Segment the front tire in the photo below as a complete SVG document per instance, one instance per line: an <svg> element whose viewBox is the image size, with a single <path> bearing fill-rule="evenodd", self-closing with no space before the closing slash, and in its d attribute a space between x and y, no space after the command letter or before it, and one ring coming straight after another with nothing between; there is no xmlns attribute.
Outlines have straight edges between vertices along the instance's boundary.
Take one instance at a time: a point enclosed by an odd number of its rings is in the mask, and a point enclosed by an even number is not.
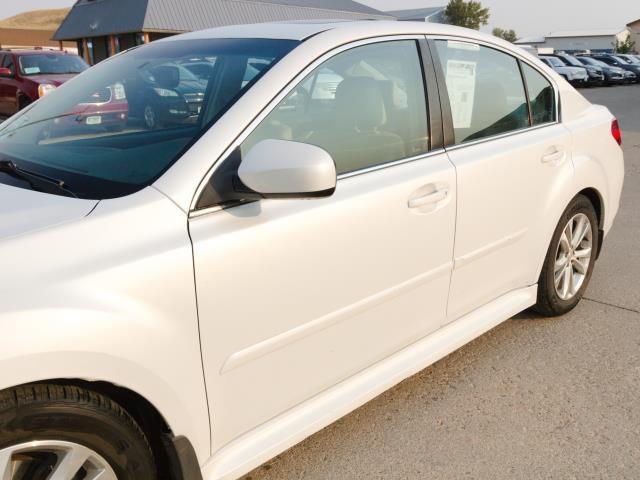
<svg viewBox="0 0 640 480"><path fill-rule="evenodd" d="M153 480L157 479L153 456L145 435L130 415L113 401L95 392L74 386L46 385L37 384L14 388L0 392L0 478L12 480L48 480L52 478L70 480L89 478L98 478L106 480Z"/></svg>
<svg viewBox="0 0 640 480"><path fill-rule="evenodd" d="M539 278L537 302L534 308L538 313L548 317L552 317L562 315L572 310L580 301L587 287L592 275L599 246L598 225L597 217L594 207L589 199L582 195L578 195L572 201L563 214L556 228Z"/></svg>

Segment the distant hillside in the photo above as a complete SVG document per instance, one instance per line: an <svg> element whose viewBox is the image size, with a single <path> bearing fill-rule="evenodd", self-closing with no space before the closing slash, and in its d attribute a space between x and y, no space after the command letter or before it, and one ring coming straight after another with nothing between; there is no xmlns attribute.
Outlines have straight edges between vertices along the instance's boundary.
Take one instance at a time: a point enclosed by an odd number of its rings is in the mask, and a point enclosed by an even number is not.
<svg viewBox="0 0 640 480"><path fill-rule="evenodd" d="M60 9L50 9L36 10L19 14L4 20L0 20L0 28L19 28L45 30L56 30L69 12L70 8L64 8Z"/></svg>

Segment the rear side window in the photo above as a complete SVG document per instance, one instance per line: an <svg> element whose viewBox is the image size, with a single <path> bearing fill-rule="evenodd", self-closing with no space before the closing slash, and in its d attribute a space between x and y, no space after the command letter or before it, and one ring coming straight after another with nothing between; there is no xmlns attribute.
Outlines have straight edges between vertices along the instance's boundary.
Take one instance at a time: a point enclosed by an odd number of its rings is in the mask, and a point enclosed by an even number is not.
<svg viewBox="0 0 640 480"><path fill-rule="evenodd" d="M456 145L467 142L519 130L529 126L528 109L524 87L518 63L514 57L491 48L464 42L442 40L436 42L438 55L446 81L452 113Z"/></svg>
<svg viewBox="0 0 640 480"><path fill-rule="evenodd" d="M429 149L426 96L420 58L417 43L413 40L376 43L355 48L338 54L317 68L294 89L265 119L240 146L241 154L245 155L255 144L266 139L281 139L317 145L330 153L336 162L338 173L347 173L426 153Z"/></svg>
<svg viewBox="0 0 640 480"><path fill-rule="evenodd" d="M549 81L537 71L528 65L523 63L522 65L528 91L531 106L532 122L534 126L556 121L555 95L553 87Z"/></svg>

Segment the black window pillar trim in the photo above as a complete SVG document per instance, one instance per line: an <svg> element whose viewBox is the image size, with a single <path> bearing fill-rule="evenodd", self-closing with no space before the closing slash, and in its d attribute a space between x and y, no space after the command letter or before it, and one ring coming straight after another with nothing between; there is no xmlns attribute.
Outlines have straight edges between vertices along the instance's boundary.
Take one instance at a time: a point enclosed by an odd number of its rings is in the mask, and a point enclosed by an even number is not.
<svg viewBox="0 0 640 480"><path fill-rule="evenodd" d="M438 85L429 46L426 38L418 41L423 74L423 79L428 112L428 120L430 151L438 150L444 148L444 139L440 99Z"/></svg>
<svg viewBox="0 0 640 480"><path fill-rule="evenodd" d="M524 69L524 64L520 59L516 58L524 89L525 97L527 105L529 126L530 127L534 126L533 123L533 116L532 107L530 99L529 90L527 81Z"/></svg>
<svg viewBox="0 0 640 480"><path fill-rule="evenodd" d="M431 64L435 73L435 79L439 95L439 99L441 116L441 122L443 133L443 148L455 146L455 135L452 115L449 97L446 85L446 78L443 71L436 46L436 40L427 37L426 44L429 50L431 60Z"/></svg>

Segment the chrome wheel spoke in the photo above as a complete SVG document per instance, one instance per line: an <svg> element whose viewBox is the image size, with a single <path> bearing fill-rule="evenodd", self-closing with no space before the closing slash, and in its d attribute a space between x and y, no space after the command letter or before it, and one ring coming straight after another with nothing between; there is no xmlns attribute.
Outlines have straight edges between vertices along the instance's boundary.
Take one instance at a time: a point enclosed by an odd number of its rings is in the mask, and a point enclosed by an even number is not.
<svg viewBox="0 0 640 480"><path fill-rule="evenodd" d="M564 300L569 300L579 293L586 278L590 266L592 251L593 228L589 219L585 214L579 213L570 219L562 232L557 249L554 265L554 284L557 295Z"/></svg>
<svg viewBox="0 0 640 480"><path fill-rule="evenodd" d="M118 480L114 470L104 458L89 448L73 442L48 440L44 441L33 441L8 447L0 450L0 480L12 480L17 468L22 471L26 462L28 468L37 468L51 471L46 480L73 480L79 477L85 480Z"/></svg>
<svg viewBox="0 0 640 480"><path fill-rule="evenodd" d="M86 479L87 480L117 480L117 478L114 472L110 470L103 470L99 472L98 472L93 476Z"/></svg>
<svg viewBox="0 0 640 480"><path fill-rule="evenodd" d="M592 250L589 246L588 248L584 248L580 250L576 250L575 253L575 257L579 259L589 259L591 256L591 250Z"/></svg>
<svg viewBox="0 0 640 480"><path fill-rule="evenodd" d="M559 271L560 272L566 267L567 263L567 257L563 256L556 260L554 267L554 275L558 276L557 275Z"/></svg>
<svg viewBox="0 0 640 480"><path fill-rule="evenodd" d="M12 453L9 449L0 451L0 480L11 480L11 473L12 475L11 468L12 464L11 463Z"/></svg>
<svg viewBox="0 0 640 480"><path fill-rule="evenodd" d="M559 247L562 252L566 254L568 254L571 250L570 238L567 234L566 228L560 239L560 242Z"/></svg>
<svg viewBox="0 0 640 480"><path fill-rule="evenodd" d="M573 270L582 275L586 275L587 270L583 264L577 259L574 259L572 262Z"/></svg>
<svg viewBox="0 0 640 480"><path fill-rule="evenodd" d="M575 250L581 243L590 227L589 221L588 221L587 217L583 216L579 216L576 221L576 225L574 229L573 228L572 246Z"/></svg>
<svg viewBox="0 0 640 480"><path fill-rule="evenodd" d="M79 445L74 445L68 450L64 452L64 454L55 467L51 475L49 480L72 480L87 461L91 454L89 450Z"/></svg>

